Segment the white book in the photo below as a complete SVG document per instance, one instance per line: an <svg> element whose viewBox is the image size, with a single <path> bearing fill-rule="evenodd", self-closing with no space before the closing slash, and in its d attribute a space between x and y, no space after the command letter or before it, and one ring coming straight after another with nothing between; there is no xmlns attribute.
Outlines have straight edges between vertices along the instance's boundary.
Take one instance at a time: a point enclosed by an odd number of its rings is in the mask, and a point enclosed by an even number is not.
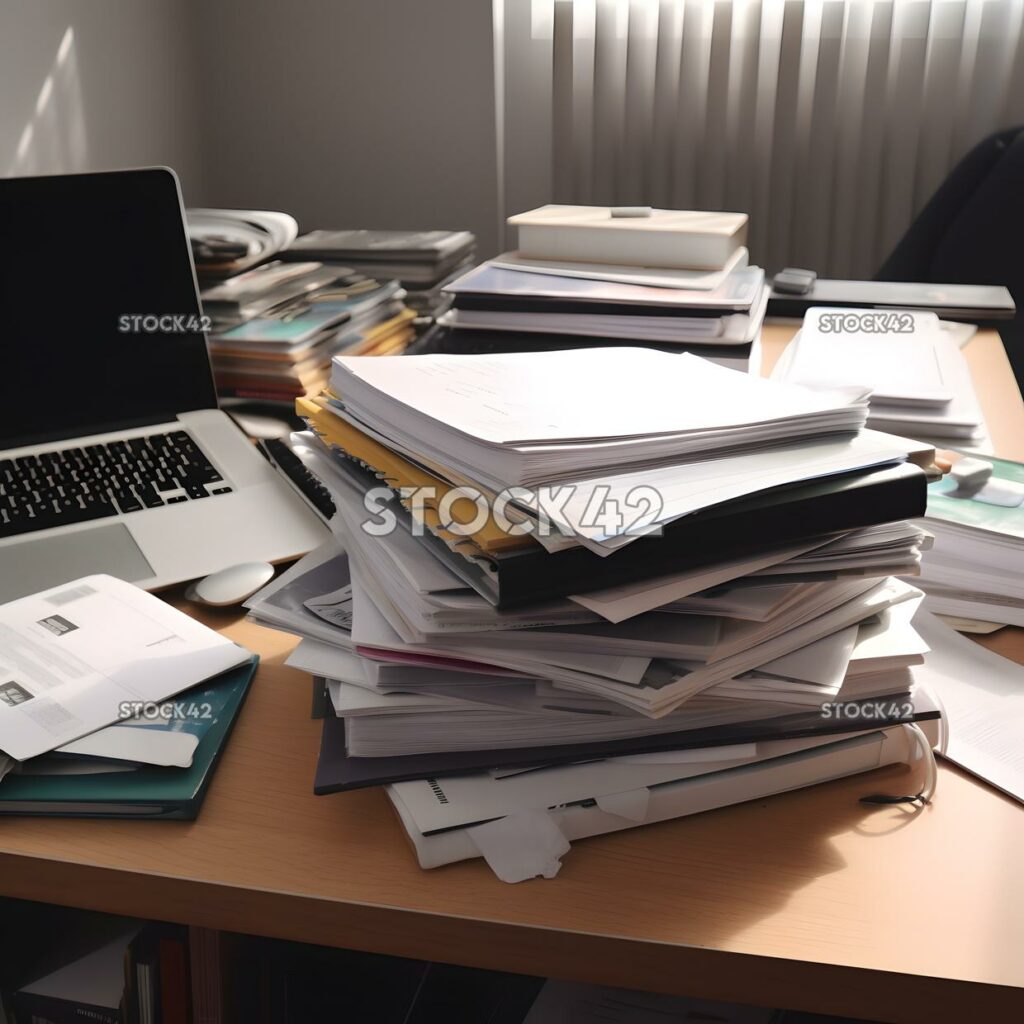
<svg viewBox="0 0 1024 1024"><path fill-rule="evenodd" d="M746 214L633 208L640 216L618 216L622 208L587 206L548 205L508 218L508 224L518 229L518 252L526 258L683 269L721 269L746 242L748 218Z"/></svg>

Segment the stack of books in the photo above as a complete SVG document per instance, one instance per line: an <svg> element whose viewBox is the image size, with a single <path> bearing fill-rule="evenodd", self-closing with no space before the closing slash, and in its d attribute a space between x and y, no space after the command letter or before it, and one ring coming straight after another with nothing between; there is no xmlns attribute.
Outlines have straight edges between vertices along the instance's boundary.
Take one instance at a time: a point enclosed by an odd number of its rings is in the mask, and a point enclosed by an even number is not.
<svg viewBox="0 0 1024 1024"><path fill-rule="evenodd" d="M316 787L320 793L384 783L424 867L481 855L507 880L553 871L567 840L694 812L906 759L914 745L904 724L938 717L938 709L913 681L925 648L910 622L922 593L897 577L917 573L922 531L906 521L923 513L931 447L863 429L868 404L863 389L816 392L731 372L699 358L632 347L487 356L424 355L393 359L336 358L329 393L297 404L311 429L293 438L293 449L334 501L333 538L250 601L254 618L304 636L290 662L327 681L332 713L325 718Z"/></svg>
<svg viewBox="0 0 1024 1024"><path fill-rule="evenodd" d="M423 316L437 316L448 302L442 291L448 283L473 264L476 250L475 236L468 231L320 230L305 235L292 242L282 255L282 259L299 261L314 260L330 265L342 265L352 270L374 278L399 280L406 291L407 305Z"/></svg>
<svg viewBox="0 0 1024 1024"><path fill-rule="evenodd" d="M520 232L520 250L489 261L445 286L454 307L439 320L443 330L432 337L433 352L474 353L548 350L632 343L672 352L691 352L732 368L756 372L759 368L759 340L769 292L762 269L748 265L745 215L655 211L648 217L615 217L610 209L592 207L549 207L508 219ZM583 235L574 248L572 231Z"/></svg>
<svg viewBox="0 0 1024 1024"><path fill-rule="evenodd" d="M189 212L189 225L200 283L203 308L210 321L208 336L217 390L224 397L291 404L298 396L320 391L327 381L332 355L341 352L364 355L401 353L412 340L415 314L402 303L406 294L399 283L385 275L380 279L344 267L315 261L270 259L296 239L295 221L286 215L267 212L216 210L194 210ZM255 229L263 224L267 230L260 236Z"/></svg>
<svg viewBox="0 0 1024 1024"><path fill-rule="evenodd" d="M203 307L214 323L209 339L212 363L219 393L229 397L291 402L298 396L321 390L329 377L331 356L339 352L367 355L400 354L413 338L415 314L403 305L404 293L397 281L380 281L320 263L290 263L275 260L203 291Z"/></svg>

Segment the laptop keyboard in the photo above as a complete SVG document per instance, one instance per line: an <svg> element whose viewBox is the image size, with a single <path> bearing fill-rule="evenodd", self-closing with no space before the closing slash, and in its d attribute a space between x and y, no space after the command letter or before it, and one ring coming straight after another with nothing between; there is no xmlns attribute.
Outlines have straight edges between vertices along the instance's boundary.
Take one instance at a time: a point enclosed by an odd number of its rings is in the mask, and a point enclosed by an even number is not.
<svg viewBox="0 0 1024 1024"><path fill-rule="evenodd" d="M0 538L219 495L232 490L188 433L181 430L149 436L0 460Z"/></svg>

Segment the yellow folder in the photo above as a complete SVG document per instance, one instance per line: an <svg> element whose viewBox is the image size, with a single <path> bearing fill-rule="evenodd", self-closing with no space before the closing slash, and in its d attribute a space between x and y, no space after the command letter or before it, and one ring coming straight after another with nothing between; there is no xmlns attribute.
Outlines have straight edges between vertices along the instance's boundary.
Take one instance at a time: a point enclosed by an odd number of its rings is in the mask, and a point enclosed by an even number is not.
<svg viewBox="0 0 1024 1024"><path fill-rule="evenodd" d="M296 399L296 411L324 441L369 468L397 493L400 488L433 488L434 499L423 501L423 520L428 529L456 549L464 547L468 542L485 554L530 546L537 543L531 536L511 534L502 529L490 513L480 529L469 535L454 534L443 527L436 507L453 486L394 452L324 407L321 400L303 397ZM451 503L451 519L462 525L473 522L478 512L476 504L468 498L459 498Z"/></svg>

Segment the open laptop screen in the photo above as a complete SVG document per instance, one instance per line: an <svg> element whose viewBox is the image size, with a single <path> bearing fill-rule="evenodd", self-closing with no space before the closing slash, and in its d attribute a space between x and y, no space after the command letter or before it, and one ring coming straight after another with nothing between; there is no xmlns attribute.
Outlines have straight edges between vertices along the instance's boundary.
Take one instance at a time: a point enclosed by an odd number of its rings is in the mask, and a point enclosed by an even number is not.
<svg viewBox="0 0 1024 1024"><path fill-rule="evenodd" d="M179 412L217 406L176 178L170 170L155 168L121 172L0 180L0 449L170 420Z"/></svg>

